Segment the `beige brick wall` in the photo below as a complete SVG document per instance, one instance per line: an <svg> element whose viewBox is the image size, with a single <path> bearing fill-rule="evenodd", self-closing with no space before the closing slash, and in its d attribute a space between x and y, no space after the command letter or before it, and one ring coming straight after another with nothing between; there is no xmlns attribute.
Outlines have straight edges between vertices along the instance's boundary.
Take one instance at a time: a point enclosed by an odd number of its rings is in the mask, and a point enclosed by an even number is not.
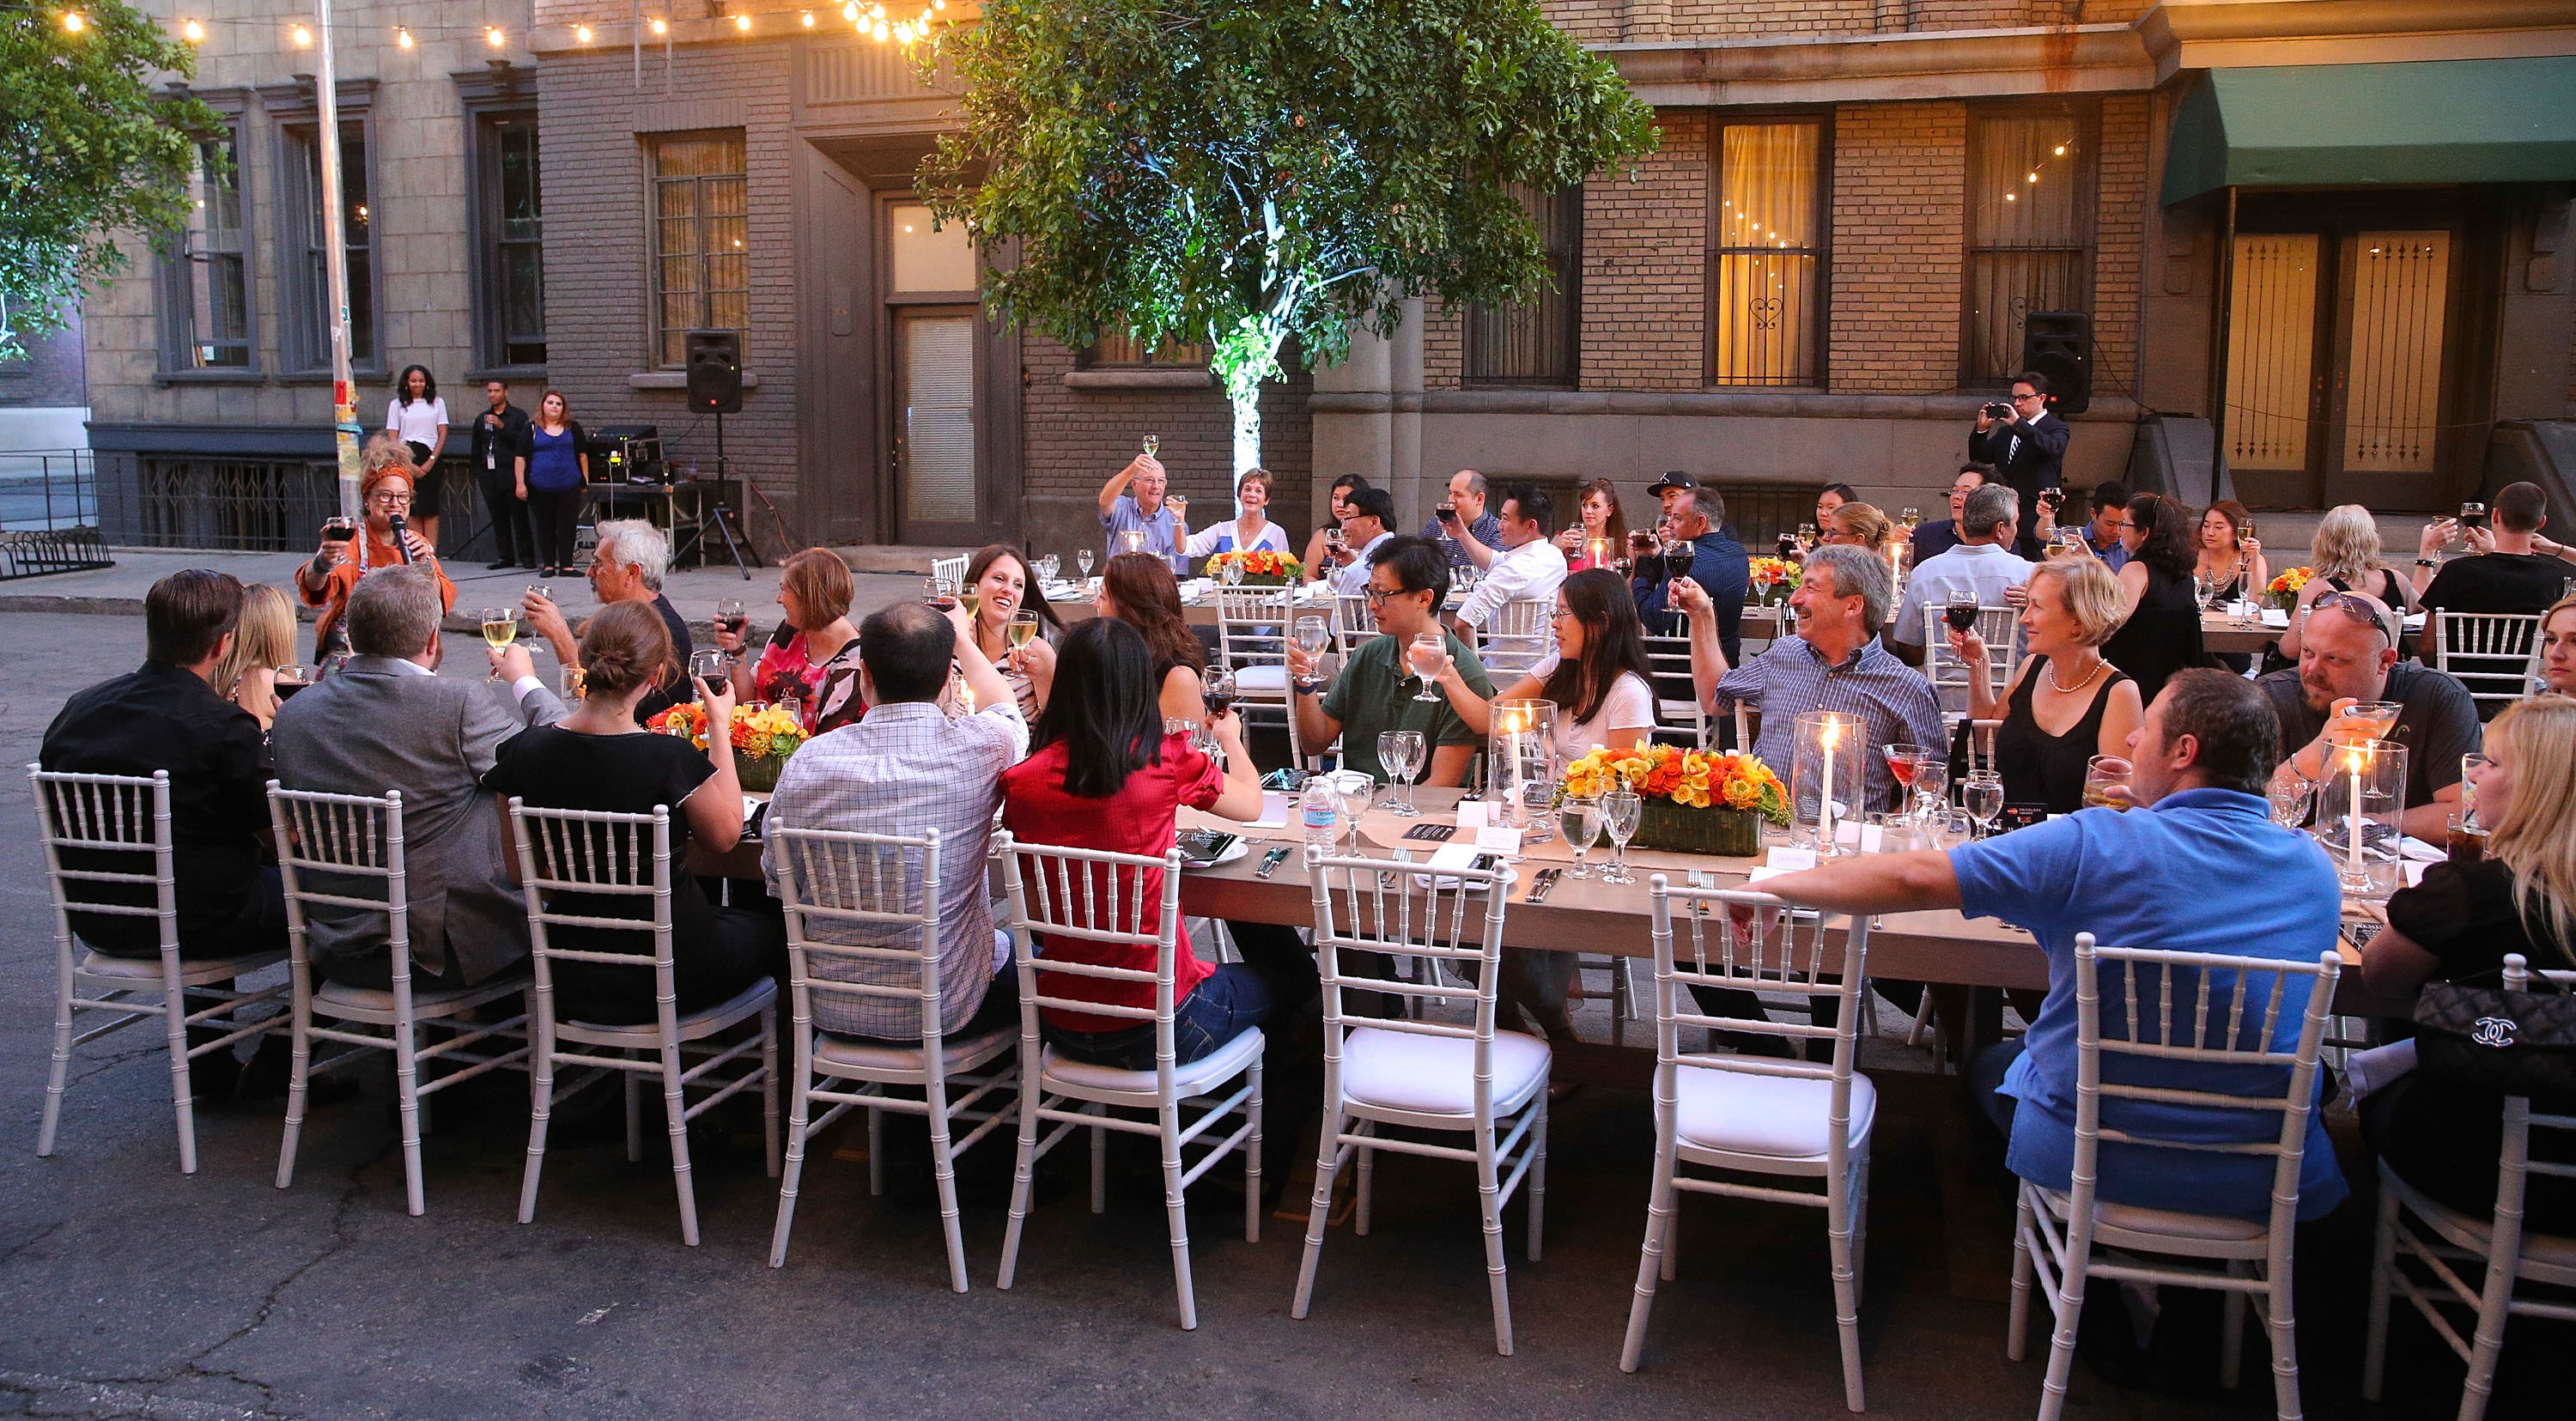
<svg viewBox="0 0 2576 1421"><path fill-rule="evenodd" d="M1836 393L1917 394L1950 389L1957 383L1967 108L1958 102L1841 106L1836 112L1829 365L1831 389Z"/></svg>
<svg viewBox="0 0 2576 1421"><path fill-rule="evenodd" d="M2124 22L2145 11L2155 0L1547 0L1542 9L1559 28L1589 44L1782 35L1823 35L1898 31L1931 32L1986 28Z"/></svg>
<svg viewBox="0 0 2576 1421"><path fill-rule="evenodd" d="M1706 218L1710 123L1703 110L1664 110L1656 116L1662 139L1658 151L1641 165L1635 179L1601 177L1586 185L1584 218L1581 383L1586 389L1685 390L1699 388L1705 375Z"/></svg>
<svg viewBox="0 0 2576 1421"><path fill-rule="evenodd" d="M2109 394L2135 394L2139 388L2141 287L2147 224L2154 211L2149 185L2150 131L2150 96L2143 94L2108 95L2102 103L2093 312L2095 341L2093 391L2096 398Z"/></svg>

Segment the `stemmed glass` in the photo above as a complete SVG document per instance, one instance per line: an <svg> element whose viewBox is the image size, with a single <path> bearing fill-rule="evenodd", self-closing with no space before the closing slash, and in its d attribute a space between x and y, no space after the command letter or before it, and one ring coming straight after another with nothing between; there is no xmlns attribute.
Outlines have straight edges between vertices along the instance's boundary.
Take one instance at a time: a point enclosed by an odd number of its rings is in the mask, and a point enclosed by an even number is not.
<svg viewBox="0 0 2576 1421"><path fill-rule="evenodd" d="M1246 574L1240 557L1227 559L1219 565L1219 579L1224 586L1233 587L1241 585Z"/></svg>
<svg viewBox="0 0 2576 1421"><path fill-rule="evenodd" d="M1239 693L1236 675L1230 668L1218 666L1211 669L1202 684L1202 700L1209 718L1220 716L1233 706ZM1215 754L1219 744L1212 730L1203 722L1197 730L1193 745L1204 753Z"/></svg>
<svg viewBox="0 0 2576 1421"><path fill-rule="evenodd" d="M480 614L481 632L488 645L495 651L507 649L517 637L517 608L483 608ZM502 678L496 668L487 678L488 682L497 683Z"/></svg>
<svg viewBox="0 0 2576 1421"><path fill-rule="evenodd" d="M1418 633L1410 645L1410 657L1413 670L1422 682L1422 688L1413 699L1420 702L1437 703L1446 699L1438 687L1438 680L1446 655L1446 637L1436 630Z"/></svg>
<svg viewBox="0 0 2576 1421"><path fill-rule="evenodd" d="M1373 803L1377 786L1373 777L1359 771L1340 771L1331 777L1344 823L1348 828L1350 841L1349 852L1354 857L1365 856L1361 833L1361 820Z"/></svg>
<svg viewBox="0 0 2576 1421"><path fill-rule="evenodd" d="M2004 805L2004 790L1998 771L1972 771L1963 783L1963 795L1966 810L1976 826L1976 838L1991 837L1993 824Z"/></svg>
<svg viewBox="0 0 2576 1421"><path fill-rule="evenodd" d="M1890 743L1882 746L1882 752L1893 776L1900 788L1900 808L1911 810L1916 779L1929 754L1923 747L1909 743Z"/></svg>
<svg viewBox="0 0 2576 1421"><path fill-rule="evenodd" d="M2303 778L2294 775L2274 780L2267 788L2271 819L2278 826L2295 831L2307 821L2315 788L2313 783Z"/></svg>
<svg viewBox="0 0 2576 1421"><path fill-rule="evenodd" d="M1426 741L1423 732L1404 730L1380 731L1378 743L1378 759L1390 776L1404 787L1402 802L1388 806L1388 812L1398 817L1418 817L1421 812L1413 804L1414 782L1422 770L1426 752Z"/></svg>
<svg viewBox="0 0 2576 1421"><path fill-rule="evenodd" d="M1598 874L1602 882L1624 884L1637 882L1636 877L1624 867L1624 849L1639 826L1642 814L1642 797L1632 789L1620 788L1605 794L1601 800L1601 826L1607 833L1613 845L1612 859Z"/></svg>
<svg viewBox="0 0 2576 1421"><path fill-rule="evenodd" d="M1914 818L1927 826L1932 822L1937 812L1946 806L1946 791L1948 783L1948 764L1936 756L1929 756L1918 766L1915 779L1916 803Z"/></svg>
<svg viewBox="0 0 2576 1421"><path fill-rule="evenodd" d="M1566 795L1558 804L1560 826L1574 857L1569 877L1588 880L1593 874L1586 861L1586 856L1596 840L1602 827L1603 806L1601 797Z"/></svg>
<svg viewBox="0 0 2576 1421"><path fill-rule="evenodd" d="M1078 550L1076 556L1077 567L1082 577L1087 580L1090 576L1095 562L1095 555L1088 546Z"/></svg>
<svg viewBox="0 0 2576 1421"><path fill-rule="evenodd" d="M716 603L714 619L716 623L739 638L746 636L748 626L747 606L740 598L722 598ZM736 649L729 654L731 659L738 661L746 655L746 648L738 644Z"/></svg>
<svg viewBox="0 0 2576 1421"><path fill-rule="evenodd" d="M1320 658L1330 644L1331 636L1329 626L1324 618L1317 616L1302 616L1295 620L1293 632L1295 644L1311 658ZM1308 686L1320 685L1323 679L1319 674L1306 682Z"/></svg>

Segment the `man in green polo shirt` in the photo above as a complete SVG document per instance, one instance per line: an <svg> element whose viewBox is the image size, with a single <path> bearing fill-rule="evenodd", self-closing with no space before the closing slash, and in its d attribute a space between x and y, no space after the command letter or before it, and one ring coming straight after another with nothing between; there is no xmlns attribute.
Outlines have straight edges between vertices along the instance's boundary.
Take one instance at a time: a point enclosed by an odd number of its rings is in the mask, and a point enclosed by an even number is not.
<svg viewBox="0 0 2576 1421"><path fill-rule="evenodd" d="M1441 633L1457 680L1488 700L1495 692L1472 648L1436 622L1450 582L1448 557L1437 544L1418 536L1396 536L1384 540L1371 552L1368 594L1381 634L1359 646L1326 691L1318 677L1320 659L1291 643L1287 655L1300 737L1307 746L1322 746L1342 737L1342 766L1389 780L1378 756L1378 736L1386 730L1422 731L1430 759L1420 783L1436 786L1459 786L1484 738L1466 727L1443 692L1434 700L1418 699L1424 683L1408 666L1407 649L1418 633ZM1451 677L1444 675L1432 683L1436 691Z"/></svg>

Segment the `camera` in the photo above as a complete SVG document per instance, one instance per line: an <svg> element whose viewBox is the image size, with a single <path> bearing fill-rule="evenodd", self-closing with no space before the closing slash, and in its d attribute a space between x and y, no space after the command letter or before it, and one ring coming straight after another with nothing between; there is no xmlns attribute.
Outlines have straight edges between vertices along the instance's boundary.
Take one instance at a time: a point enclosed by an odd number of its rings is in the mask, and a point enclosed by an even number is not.
<svg viewBox="0 0 2576 1421"><path fill-rule="evenodd" d="M2010 419L2013 414L2013 408L2008 402L1989 402L1982 407L1982 414L1994 419Z"/></svg>

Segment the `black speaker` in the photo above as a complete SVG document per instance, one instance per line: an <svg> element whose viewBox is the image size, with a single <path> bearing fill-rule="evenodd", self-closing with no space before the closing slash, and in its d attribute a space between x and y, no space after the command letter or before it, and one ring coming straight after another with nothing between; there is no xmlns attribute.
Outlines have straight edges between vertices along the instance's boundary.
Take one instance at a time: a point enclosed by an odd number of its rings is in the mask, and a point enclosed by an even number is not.
<svg viewBox="0 0 2576 1421"><path fill-rule="evenodd" d="M2026 317L2020 369L2037 373L2048 381L2051 409L2062 417L2084 413L2089 407L2090 381L2090 315L2084 312L2031 312ZM694 364L692 388L694 401Z"/></svg>
<svg viewBox="0 0 2576 1421"><path fill-rule="evenodd" d="M688 330L685 340L687 405L694 414L718 414L738 412L743 407L738 333L730 329Z"/></svg>

